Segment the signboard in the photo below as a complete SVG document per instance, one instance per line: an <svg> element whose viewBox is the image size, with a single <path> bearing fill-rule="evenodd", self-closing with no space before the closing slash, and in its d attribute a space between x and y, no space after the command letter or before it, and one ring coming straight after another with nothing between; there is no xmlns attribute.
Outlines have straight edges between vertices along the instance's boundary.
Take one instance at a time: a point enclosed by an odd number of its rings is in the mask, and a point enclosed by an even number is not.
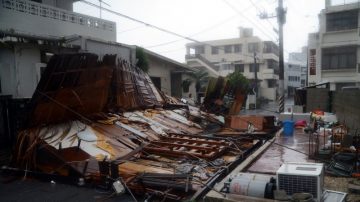
<svg viewBox="0 0 360 202"><path fill-rule="evenodd" d="M310 75L316 75L316 49L310 49L309 58Z"/></svg>

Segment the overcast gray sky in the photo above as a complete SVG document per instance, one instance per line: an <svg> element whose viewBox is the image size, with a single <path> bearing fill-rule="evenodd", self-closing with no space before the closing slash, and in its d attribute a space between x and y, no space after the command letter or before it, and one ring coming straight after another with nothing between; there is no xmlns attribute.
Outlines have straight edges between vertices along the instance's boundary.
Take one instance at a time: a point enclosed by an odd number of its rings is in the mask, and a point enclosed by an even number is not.
<svg viewBox="0 0 360 202"><path fill-rule="evenodd" d="M265 11L270 15L275 14L275 9L279 0L103 0L111 6L103 5L104 7L160 27L201 41L218 39L235 38L239 36L238 27L252 27L254 30L254 34L265 40L272 40L277 42L277 34L273 31L273 27L277 28L277 23L276 18L265 20L259 19L260 12ZM185 46L189 41L154 29L107 12L103 10L101 18L117 22L117 42L133 45L138 45L180 62L184 62L186 53ZM285 39L284 40L285 55L286 59L289 52L300 51L301 47L306 45L308 33L318 31L318 15L320 11L325 5L324 0L284 0L284 4L287 9L287 21L284 28ZM99 17L99 9L80 2L76 2L74 8L75 11L81 13L97 17ZM87 0L98 5L99 0Z"/></svg>

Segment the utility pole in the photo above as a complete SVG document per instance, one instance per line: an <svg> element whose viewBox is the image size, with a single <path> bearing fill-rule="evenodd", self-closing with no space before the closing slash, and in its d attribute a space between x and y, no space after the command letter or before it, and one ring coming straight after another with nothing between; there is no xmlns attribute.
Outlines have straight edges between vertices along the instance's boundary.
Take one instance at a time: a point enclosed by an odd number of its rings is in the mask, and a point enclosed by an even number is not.
<svg viewBox="0 0 360 202"><path fill-rule="evenodd" d="M255 88L256 98L258 97L258 83L257 70L258 70L256 58L256 52L254 52L254 67L255 71L254 69L255 84Z"/></svg>
<svg viewBox="0 0 360 202"><path fill-rule="evenodd" d="M285 23L286 19L286 12L284 8L283 7L283 0L279 0L278 5L279 3L277 10L277 15L279 30L279 86L278 91L279 99L279 113L284 112L284 65L284 51L283 46L284 48L283 39L283 27Z"/></svg>
<svg viewBox="0 0 360 202"><path fill-rule="evenodd" d="M278 25L279 45L279 86L277 90L279 106L279 110L278 108L279 113L284 112L284 96L285 92L284 85L284 56L283 31L283 27L286 21L286 11L283 7L283 0L278 0L278 7L276 10L276 15L272 15L270 16L269 17L267 13L260 13L260 17L261 19L265 19L277 17Z"/></svg>

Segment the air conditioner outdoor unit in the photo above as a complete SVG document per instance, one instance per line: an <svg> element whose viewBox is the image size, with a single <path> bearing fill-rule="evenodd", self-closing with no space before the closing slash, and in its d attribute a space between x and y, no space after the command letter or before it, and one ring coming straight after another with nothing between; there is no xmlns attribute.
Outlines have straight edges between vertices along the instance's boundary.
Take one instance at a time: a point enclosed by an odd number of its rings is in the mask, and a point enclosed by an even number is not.
<svg viewBox="0 0 360 202"><path fill-rule="evenodd" d="M324 175L324 168L323 164L319 163L285 163L277 170L277 190L285 190L287 194L291 196L295 193L311 193L316 201L320 202L323 193Z"/></svg>

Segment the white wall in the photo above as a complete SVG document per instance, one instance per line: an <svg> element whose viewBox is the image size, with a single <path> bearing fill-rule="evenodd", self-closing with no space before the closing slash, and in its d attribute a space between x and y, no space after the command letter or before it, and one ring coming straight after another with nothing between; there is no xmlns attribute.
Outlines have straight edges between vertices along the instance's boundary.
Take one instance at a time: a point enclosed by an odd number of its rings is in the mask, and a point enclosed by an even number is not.
<svg viewBox="0 0 360 202"><path fill-rule="evenodd" d="M13 32L23 34L51 37L64 37L74 35L80 35L93 37L110 41L116 41L116 24L113 22L97 18L76 13L50 6L29 1L25 1L21 0L27 7L17 7L14 0L9 1L15 4L6 4L7 1L0 1L0 31ZM55 12L55 18L53 10ZM80 21L82 18L82 24Z"/></svg>
<svg viewBox="0 0 360 202"><path fill-rule="evenodd" d="M123 45L118 43L92 39L90 38L80 37L75 40L70 42L69 44L80 46L80 52L88 52L97 54L100 58L107 54L115 54L122 59L129 61L131 63L135 63L136 58L135 47L136 46Z"/></svg>
<svg viewBox="0 0 360 202"><path fill-rule="evenodd" d="M358 48L357 53L357 62L358 64L356 69L347 69L325 70L321 70L322 60L322 49L325 48L346 46L351 45L355 45L360 46L360 40L359 36L360 30L359 28L354 29L337 31L326 32L326 14L329 13L341 11L345 11L351 9L358 9L358 4L345 4L347 5L332 6L328 5L326 9L322 10L319 16L319 21L320 25L319 33L315 33L309 34L308 47L308 52L309 56L308 61L310 63L310 50L315 48L316 52L316 75L310 75L310 64L308 69L308 82L311 84L315 83L328 82L332 83L330 86L333 91L336 83L346 83L350 82L355 83L360 81L359 65L360 61L360 48ZM360 22L360 14L357 21Z"/></svg>
<svg viewBox="0 0 360 202"><path fill-rule="evenodd" d="M187 52L188 55L192 55L190 50L197 46L204 46L205 49L204 54L200 54L209 61L214 64L215 63L220 65L219 73L221 76L225 76L235 71L232 69L230 70L221 68L222 64L244 64L244 70L243 75L249 79L254 79L254 72L250 72L250 64L254 64L254 53L247 51L249 50L248 43L258 43L258 50L256 54L257 60L259 67L259 72L257 73L258 79L263 81L260 84L261 90L259 87L259 96L261 96L274 101L276 96L274 88L268 88L267 81L269 79L273 79L278 80L279 76L272 69L268 69L268 65L267 60L271 59L275 61L279 61L278 56L273 53L263 53L264 46L264 42L259 37L250 35L245 37L241 33L239 38L225 39L220 40L206 41L202 43L192 43L186 44ZM202 64L193 63L194 59L187 59L189 66L194 67L202 66ZM225 45L232 45L231 49L232 49L231 53L225 53L224 48ZM239 43L242 47L240 52L236 53L234 51L234 45L238 45ZM212 47L218 47L218 54L212 54ZM245 29L240 29L240 32L244 30Z"/></svg>
<svg viewBox="0 0 360 202"><path fill-rule="evenodd" d="M15 83L15 72L16 74L15 67L15 57L14 53L12 49L5 48L1 48L3 49L0 49L0 70L1 90L1 94L10 94L10 95L14 93L16 88Z"/></svg>
<svg viewBox="0 0 360 202"><path fill-rule="evenodd" d="M189 94L193 95L192 96L192 98L195 102L196 98L196 90L195 88L196 82L193 77L192 77L188 74L182 74L182 80L184 80L188 79L192 80L192 82L189 88L189 92L185 93L182 89L182 97L185 98L189 98Z"/></svg>
<svg viewBox="0 0 360 202"><path fill-rule="evenodd" d="M175 70L175 68L166 64L166 63L157 60L151 59L149 59L149 69L148 73L150 77L160 77L161 83L161 88L160 90L169 95L171 95L171 71Z"/></svg>

